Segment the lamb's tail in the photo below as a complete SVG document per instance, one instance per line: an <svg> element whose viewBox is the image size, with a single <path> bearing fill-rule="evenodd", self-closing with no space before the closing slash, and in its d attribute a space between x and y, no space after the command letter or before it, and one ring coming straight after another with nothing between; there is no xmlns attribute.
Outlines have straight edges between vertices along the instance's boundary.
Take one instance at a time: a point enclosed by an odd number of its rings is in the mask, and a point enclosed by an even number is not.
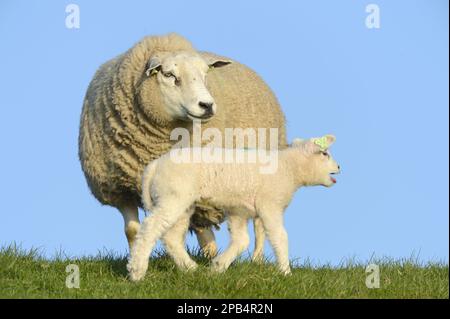
<svg viewBox="0 0 450 319"><path fill-rule="evenodd" d="M151 211L154 205L152 200L151 193L151 185L156 172L157 162L157 160L154 160L146 167L143 173L142 182L142 202L145 210L147 211Z"/></svg>

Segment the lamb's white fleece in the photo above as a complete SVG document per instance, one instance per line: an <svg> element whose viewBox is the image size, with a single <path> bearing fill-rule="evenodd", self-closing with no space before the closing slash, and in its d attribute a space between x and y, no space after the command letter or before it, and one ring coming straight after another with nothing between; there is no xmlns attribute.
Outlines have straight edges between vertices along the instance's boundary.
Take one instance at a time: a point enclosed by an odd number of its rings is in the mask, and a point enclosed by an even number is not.
<svg viewBox="0 0 450 319"><path fill-rule="evenodd" d="M283 212L291 200L294 193L299 187L317 185L331 186L336 182L329 174L339 173L339 167L326 150L335 140L334 136L328 135L324 137L327 143L326 149L314 139L303 141L295 141L291 147L271 154L277 158L278 168L273 174L261 174L262 163L256 155L256 162L234 163L203 163L188 162L180 163L173 160L173 154L168 153L148 165L143 175L143 199L145 208L154 213L145 219L136 238L136 242L132 249L128 267L131 280L139 280L144 276L148 265L148 258L157 240L162 237L169 253L181 269L193 269L197 266L184 249L184 238L196 201L205 200L227 212L231 241L227 250L213 260L213 270L220 272L226 270L236 257L246 249L249 243L247 224L249 218L259 218L267 234L276 254L280 270L286 274L290 273L287 236L283 223ZM256 151L249 150L244 152L248 158L252 158L251 153ZM223 154L228 151L222 150Z"/></svg>

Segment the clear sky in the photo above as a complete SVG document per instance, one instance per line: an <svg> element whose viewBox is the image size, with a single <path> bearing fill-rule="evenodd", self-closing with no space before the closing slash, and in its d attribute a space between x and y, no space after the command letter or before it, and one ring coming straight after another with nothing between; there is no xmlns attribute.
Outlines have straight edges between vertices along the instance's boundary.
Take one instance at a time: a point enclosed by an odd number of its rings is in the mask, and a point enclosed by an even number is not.
<svg viewBox="0 0 450 319"><path fill-rule="evenodd" d="M198 49L215 52L245 63L260 74L275 92L286 114L289 139L334 133L338 139L332 150L343 169L337 185L329 190L321 187L299 190L286 212L285 219L290 241L290 257L320 263L329 262L336 264L347 258L366 260L372 256L408 257L414 254L422 261L437 260L449 261L449 188L448 1L429 0L417 1L177 1L0 1L0 103L2 123L0 127L2 181L0 185L0 246L16 241L26 248L39 247L50 255L61 249L69 255L93 254L104 249L124 253L127 248L121 215L114 208L101 206L89 192L77 156L78 124L85 91L98 65L126 50L145 35L178 32L191 40ZM78 4L80 9L80 29L67 29L65 7L70 3ZM366 6L371 2L380 7L380 29L366 28ZM228 239L225 226L218 236L219 244L224 249ZM188 245L196 245L196 240L189 235Z"/></svg>

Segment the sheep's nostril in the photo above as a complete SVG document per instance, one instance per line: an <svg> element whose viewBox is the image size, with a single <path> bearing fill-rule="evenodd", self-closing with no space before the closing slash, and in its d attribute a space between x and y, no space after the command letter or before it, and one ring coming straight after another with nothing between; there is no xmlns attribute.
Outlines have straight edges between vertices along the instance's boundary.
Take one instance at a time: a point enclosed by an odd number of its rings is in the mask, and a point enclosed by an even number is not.
<svg viewBox="0 0 450 319"><path fill-rule="evenodd" d="M203 109L209 112L211 112L212 111L213 103L201 102L199 102L199 106Z"/></svg>

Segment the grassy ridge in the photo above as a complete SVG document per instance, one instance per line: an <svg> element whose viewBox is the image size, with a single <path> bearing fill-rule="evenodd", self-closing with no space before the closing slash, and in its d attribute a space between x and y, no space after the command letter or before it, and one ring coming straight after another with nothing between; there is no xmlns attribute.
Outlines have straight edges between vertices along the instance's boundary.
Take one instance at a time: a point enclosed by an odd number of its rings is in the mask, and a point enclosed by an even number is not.
<svg viewBox="0 0 450 319"><path fill-rule="evenodd" d="M292 276L285 277L279 274L273 264L267 262L263 264L255 264L244 260L237 262L224 274L211 274L208 270L208 262L197 254L195 258L200 264L199 270L192 273L183 273L177 270L171 260L163 253L156 254L150 261L149 270L144 280L137 284L129 282L126 277L126 257L107 254L77 259L69 259L59 255L50 260L43 258L36 250L26 251L10 246L0 250L0 298L449 298L449 277L448 264L432 264L422 265L412 261L384 261L374 262L380 266L380 289L368 289L365 284L366 276L365 265L354 263L339 267L301 265L294 268ZM66 267L70 264L76 264L80 270L80 289L70 289L66 287Z"/></svg>

